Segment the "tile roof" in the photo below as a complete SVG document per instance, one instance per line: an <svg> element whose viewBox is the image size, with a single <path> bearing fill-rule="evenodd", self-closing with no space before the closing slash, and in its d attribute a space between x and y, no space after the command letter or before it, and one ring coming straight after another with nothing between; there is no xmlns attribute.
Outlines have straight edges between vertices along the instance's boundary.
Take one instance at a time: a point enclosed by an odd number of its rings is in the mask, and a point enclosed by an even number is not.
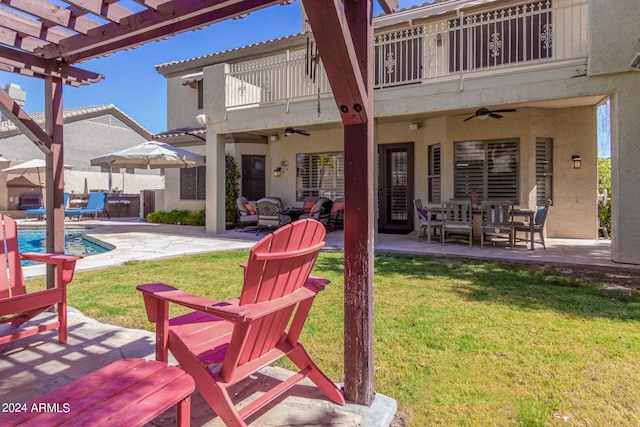
<svg viewBox="0 0 640 427"><path fill-rule="evenodd" d="M90 106L67 109L63 110L63 118L65 123L67 123L87 118L111 113L120 119L139 133L147 138L151 139L151 133L144 127L113 104L104 104L102 105ZM2 120L0 123L0 137L8 136L19 133L20 131L11 120ZM43 127L45 124L45 112L37 112L29 115L34 122Z"/></svg>
<svg viewBox="0 0 640 427"><path fill-rule="evenodd" d="M294 45L298 42L303 43L306 36L305 32L264 41L198 57L164 63L155 66L156 71L165 76L211 65L239 59L244 59L253 54L267 55L272 51L282 49L282 45ZM485 3L493 2L498 0L435 0L435 1L400 9L396 13L379 15L374 18L374 28L381 28L410 21L415 19L426 18Z"/></svg>

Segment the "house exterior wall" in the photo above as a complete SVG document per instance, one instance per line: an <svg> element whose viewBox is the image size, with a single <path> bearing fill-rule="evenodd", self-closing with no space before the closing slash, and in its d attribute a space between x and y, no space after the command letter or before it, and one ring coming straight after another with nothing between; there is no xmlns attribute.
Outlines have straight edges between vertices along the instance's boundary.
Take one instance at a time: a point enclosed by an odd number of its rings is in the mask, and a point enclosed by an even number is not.
<svg viewBox="0 0 640 427"><path fill-rule="evenodd" d="M96 117L92 117L82 120L70 122L64 125L64 162L73 166L74 170L99 171L100 167L91 167L90 159L144 142L148 138L133 130L112 114L106 114ZM13 160L27 160L37 158L44 158L44 154L24 134L18 134L0 139L0 151L4 157ZM158 171L140 171L140 173L158 174Z"/></svg>
<svg viewBox="0 0 640 427"><path fill-rule="evenodd" d="M639 48L637 30L640 26L637 0L608 1L593 0L583 3L573 0L560 0L552 4L558 7L554 16L554 52L561 52L564 59L442 76L430 81L427 75L418 83L375 90L376 143L414 142L415 158L415 197L426 199L428 146L440 142L442 167L441 185L443 200L454 195L453 160L453 142L464 140L483 140L508 137L520 139L520 206L531 208L536 204L535 145L537 137L552 138L554 165L553 194L554 203L549 213L546 229L548 237L597 238L597 105L611 98L613 174L613 222L612 257L615 261L640 263L640 211L640 200L635 193L640 178L637 165L640 161L640 119L636 116L640 108L640 73L629 70L629 65ZM211 64L205 67L205 107L211 136L237 132L256 132L280 135L280 139L258 149L253 154L267 153L268 171L272 171L284 155L292 165L296 153L342 151L342 127L335 103L331 97L274 102L228 108L221 102L234 87L226 85L226 63ZM286 204L295 204L295 180L290 170L279 178L267 177L267 191L284 198ZM440 17L426 19L398 20L385 29L385 20L394 21L394 14L376 24L377 32L397 30L411 24L441 25L447 21ZM481 107L518 109L516 113L506 113L501 120L465 120L467 114ZM284 138L281 131L290 126L311 130L312 136ZM568 30L562 27L563 22L586 22L580 33L568 42ZM428 36L424 45L440 50L443 58L448 52ZM500 8L514 3L495 1L477 7ZM582 158L582 167L574 170L570 157L576 154ZM250 151L254 147L232 148L236 156ZM570 15L562 6L579 6L579 11ZM426 74L438 72L430 62L425 66ZM409 131L409 123L420 123L420 129ZM233 60L242 61L242 51L237 51ZM256 56L255 48L250 53L245 60ZM418 7L405 13L415 15ZM274 54L265 47L265 55Z"/></svg>
<svg viewBox="0 0 640 427"><path fill-rule="evenodd" d="M184 85L180 75L167 78L167 98L169 102L167 102L167 123L168 129L173 129L187 127L196 127L198 124L195 119L196 116L203 113L203 109L198 109L198 93L197 89ZM213 100L209 98L206 102L212 102Z"/></svg>
<svg viewBox="0 0 640 427"><path fill-rule="evenodd" d="M192 211L198 211L205 208L205 200L180 200L180 169L176 168L172 168L170 169L165 169L165 182L164 203L164 207L156 207L156 210L161 210L170 211L176 209L184 209ZM197 146L189 146L181 147L191 152L202 155L205 155L206 149L202 144Z"/></svg>

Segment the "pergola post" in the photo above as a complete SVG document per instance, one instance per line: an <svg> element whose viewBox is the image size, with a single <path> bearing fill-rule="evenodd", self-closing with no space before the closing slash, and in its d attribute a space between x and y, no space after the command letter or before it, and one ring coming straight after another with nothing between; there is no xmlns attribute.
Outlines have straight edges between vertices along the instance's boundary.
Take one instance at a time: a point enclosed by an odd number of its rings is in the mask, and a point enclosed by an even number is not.
<svg viewBox="0 0 640 427"><path fill-rule="evenodd" d="M373 1L341 0L302 0L344 125L345 189L345 202L349 208L345 215L344 251L345 255L345 292L344 299L345 321L345 396L347 400L370 407L374 397L373 313L374 221L374 184L373 79Z"/></svg>
<svg viewBox="0 0 640 427"><path fill-rule="evenodd" d="M64 219L65 219L63 202L64 198L63 137L63 103L62 88L63 84L62 79L48 76L45 80L45 130L51 139L50 152L45 153L46 167L46 213L46 251L52 253L64 253ZM47 288L53 287L55 282L55 266L47 265Z"/></svg>
<svg viewBox="0 0 640 427"><path fill-rule="evenodd" d="M374 271L374 232L375 228L374 185L374 167L375 163L373 105L373 25L373 8L372 1L344 1L345 12L357 58L359 68L367 94L364 110L368 112L366 122L359 124L346 124L344 128L345 182L345 203L350 209L349 214L345 216L345 299L344 303L345 315L345 395L348 400L364 405L371 406L374 398L374 295L373 287Z"/></svg>

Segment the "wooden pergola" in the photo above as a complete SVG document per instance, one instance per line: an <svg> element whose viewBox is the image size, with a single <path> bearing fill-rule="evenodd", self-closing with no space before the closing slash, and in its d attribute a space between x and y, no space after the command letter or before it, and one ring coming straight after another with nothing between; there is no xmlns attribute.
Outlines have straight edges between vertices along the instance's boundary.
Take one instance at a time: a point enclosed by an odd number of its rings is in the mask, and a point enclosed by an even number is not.
<svg viewBox="0 0 640 427"><path fill-rule="evenodd" d="M47 252L64 253L63 160L63 85L81 86L100 81L104 76L78 68L74 64L228 19L235 18L268 6L291 3L284 0L135 0L136 10L126 7L117 0L65 0L55 3L45 0L0 0L0 70L45 79L45 129L40 128L29 116L4 90L0 90L0 109L34 143L46 154ZM373 376L373 249L374 213L373 66L373 0L301 0L307 14L344 125L345 185L345 200L351 208L345 219L345 390L347 400L369 406L374 398ZM378 0L386 14L398 8L398 0ZM52 269L47 271L47 286L53 286L54 273Z"/></svg>

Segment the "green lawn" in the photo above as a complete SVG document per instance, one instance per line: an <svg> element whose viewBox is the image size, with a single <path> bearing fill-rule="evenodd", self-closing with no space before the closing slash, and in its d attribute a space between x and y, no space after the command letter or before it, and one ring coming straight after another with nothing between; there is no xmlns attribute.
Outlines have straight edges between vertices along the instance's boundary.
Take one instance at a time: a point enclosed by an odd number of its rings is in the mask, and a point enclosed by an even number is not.
<svg viewBox="0 0 640 427"><path fill-rule="evenodd" d="M397 400L400 412L411 426L441 425L446 426L541 426L545 425L640 426L640 298L614 295L604 291L603 284L564 279L554 268L544 269L489 262L465 263L453 260L443 261L420 256L378 255L375 266L375 390ZM69 287L69 304L97 320L129 327L152 329L145 317L142 298L134 287L145 282L162 281L189 292L218 299L238 296L242 275L238 264L246 260L247 251L199 255L149 262L138 262L119 267L78 274ZM336 382L343 382L343 255L338 253L322 253L313 273L331 279L333 283L317 298L301 340L321 368Z"/></svg>

